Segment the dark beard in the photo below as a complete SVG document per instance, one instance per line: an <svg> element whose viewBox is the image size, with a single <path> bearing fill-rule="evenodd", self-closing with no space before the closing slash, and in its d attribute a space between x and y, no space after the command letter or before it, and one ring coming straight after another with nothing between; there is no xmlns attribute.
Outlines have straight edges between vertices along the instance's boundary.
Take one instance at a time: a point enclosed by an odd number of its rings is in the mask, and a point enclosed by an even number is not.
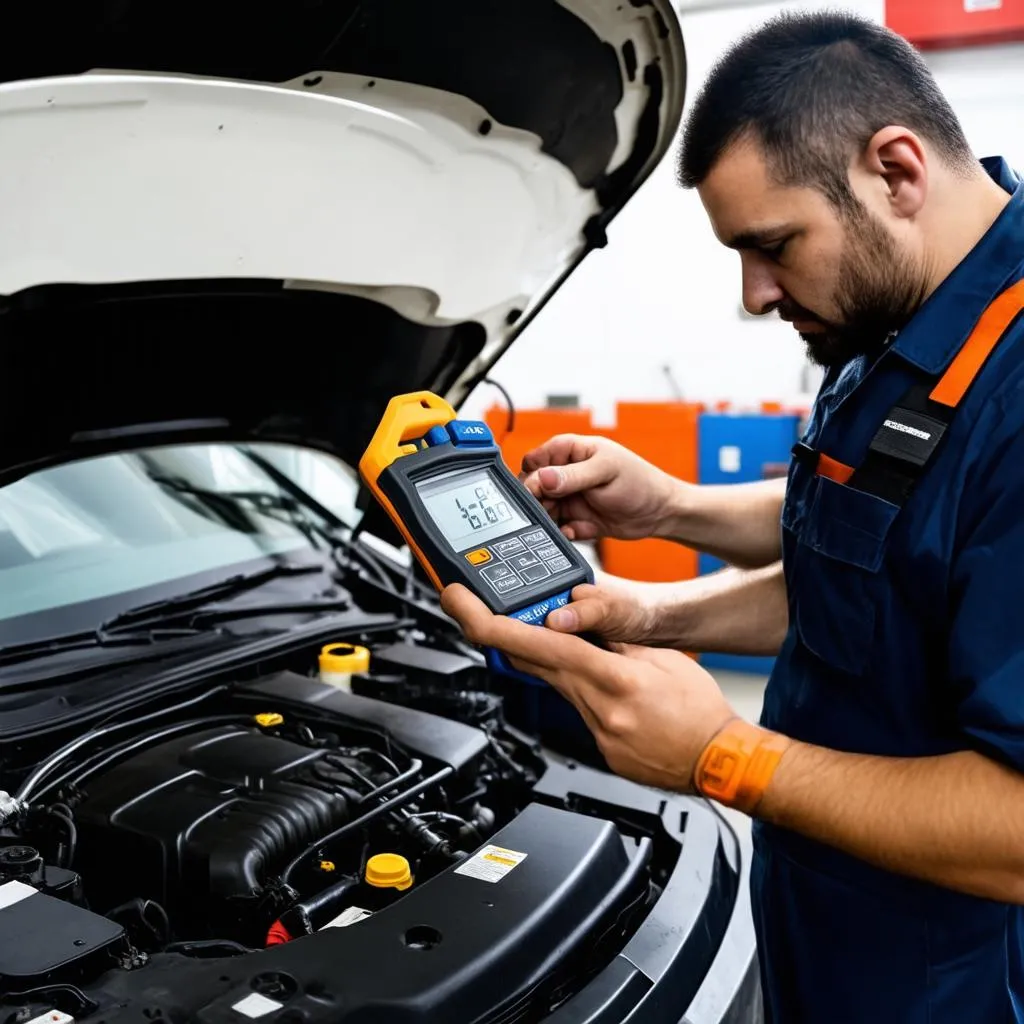
<svg viewBox="0 0 1024 1024"><path fill-rule="evenodd" d="M841 318L838 324L822 322L826 329L820 334L802 334L810 361L824 368L841 366L862 355L874 355L881 351L891 334L906 325L923 302L924 286L902 257L892 236L862 207L847 217L847 242L843 256L835 299Z"/></svg>

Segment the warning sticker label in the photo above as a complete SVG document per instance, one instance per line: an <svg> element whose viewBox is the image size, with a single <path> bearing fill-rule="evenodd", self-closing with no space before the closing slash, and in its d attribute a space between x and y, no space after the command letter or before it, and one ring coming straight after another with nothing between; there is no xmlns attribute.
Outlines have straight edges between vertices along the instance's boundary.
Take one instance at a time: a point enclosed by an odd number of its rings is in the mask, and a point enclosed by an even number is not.
<svg viewBox="0 0 1024 1024"><path fill-rule="evenodd" d="M336 917L323 926L323 928L334 927L346 927L365 919L371 916L371 912L362 908L355 906L351 906Z"/></svg>
<svg viewBox="0 0 1024 1024"><path fill-rule="evenodd" d="M514 851L493 845L488 845L455 869L455 873L492 883L499 882L527 857L526 853Z"/></svg>

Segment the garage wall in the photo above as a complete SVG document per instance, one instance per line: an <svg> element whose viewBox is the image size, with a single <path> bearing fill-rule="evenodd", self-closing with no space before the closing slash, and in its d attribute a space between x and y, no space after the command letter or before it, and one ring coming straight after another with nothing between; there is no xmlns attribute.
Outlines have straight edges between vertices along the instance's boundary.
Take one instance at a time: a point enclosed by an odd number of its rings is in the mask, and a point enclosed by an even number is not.
<svg viewBox="0 0 1024 1024"><path fill-rule="evenodd" d="M741 310L738 257L715 240L697 196L676 186L671 154L609 228L610 247L592 254L493 371L520 407L544 406L548 394L576 394L601 422L612 419L616 400L668 400L677 396L711 402L722 399L755 404L765 399L809 402L820 378L804 357L802 344L791 329L774 318L750 319ZM970 139L980 155L1001 152L1024 169L1024 44L937 54L929 58L941 84L964 119ZM687 97L691 101L719 53L750 28L783 9L810 9L841 6L877 20L884 18L884 0L850 0L828 3L810 1L722 8L682 15L690 72ZM501 398L484 385L470 398L465 411L473 415Z"/></svg>
<svg viewBox="0 0 1024 1024"><path fill-rule="evenodd" d="M928 61L940 85L960 117L974 151L980 156L1003 155L1024 174L1024 43L978 47L928 54Z"/></svg>

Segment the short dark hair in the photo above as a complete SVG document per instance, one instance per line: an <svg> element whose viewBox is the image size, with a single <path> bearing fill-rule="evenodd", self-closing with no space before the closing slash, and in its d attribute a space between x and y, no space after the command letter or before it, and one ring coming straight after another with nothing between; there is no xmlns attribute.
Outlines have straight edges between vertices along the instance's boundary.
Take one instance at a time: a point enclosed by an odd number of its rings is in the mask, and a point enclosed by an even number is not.
<svg viewBox="0 0 1024 1024"><path fill-rule="evenodd" d="M685 189L702 184L726 150L741 137L750 135L762 145L771 175L784 184L819 188L840 210L857 206L849 181L848 162L885 126L898 124L911 130L933 145L947 164L966 175L978 166L959 122L920 54L903 38L882 26L848 13L783 14L742 39L716 63L688 117L678 157L678 179Z"/></svg>

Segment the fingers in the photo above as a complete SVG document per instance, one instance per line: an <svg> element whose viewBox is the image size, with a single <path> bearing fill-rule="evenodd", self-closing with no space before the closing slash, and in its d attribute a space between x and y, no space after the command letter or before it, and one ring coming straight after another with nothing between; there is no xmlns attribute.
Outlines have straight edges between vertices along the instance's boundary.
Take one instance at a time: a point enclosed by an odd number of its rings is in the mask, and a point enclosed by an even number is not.
<svg viewBox="0 0 1024 1024"><path fill-rule="evenodd" d="M442 592L442 605L447 613L459 621L471 642L503 651L512 667L547 683L577 709L589 730L596 736L602 735L605 719L622 697L624 681L623 663L618 653L623 647L617 644L604 651L577 637L560 635L549 630L492 614L483 603L465 587L455 583Z"/></svg>
<svg viewBox="0 0 1024 1024"><path fill-rule="evenodd" d="M575 435L559 435L523 457L521 478L525 484L538 499L564 497L606 482L614 475L614 468L606 464L612 460L600 459L601 448L600 439ZM580 467L588 467L581 474Z"/></svg>
<svg viewBox="0 0 1024 1024"><path fill-rule="evenodd" d="M603 636L620 635L624 625L622 611L610 594L595 587L579 587L574 593L572 603L549 613L544 624L557 632L568 633L595 632Z"/></svg>
<svg viewBox="0 0 1024 1024"><path fill-rule="evenodd" d="M525 477L524 484L531 493L540 500L550 500L563 501L567 498L610 483L617 473L611 459L603 459L598 455L585 461L563 466L541 468Z"/></svg>
<svg viewBox="0 0 1024 1024"><path fill-rule="evenodd" d="M574 519L568 522L559 525L560 531L567 540L574 541L585 541L596 540L602 536L601 530L596 523L581 519ZM553 509L548 509L549 515L552 513Z"/></svg>
<svg viewBox="0 0 1024 1024"><path fill-rule="evenodd" d="M552 681L548 674L567 667L598 680L609 672L606 659L615 660L613 655L575 636L566 636L511 618L494 615L481 600L460 584L453 584L444 590L441 597L442 609L459 623L468 639L477 645L496 648L508 656L531 662L547 681Z"/></svg>
<svg viewBox="0 0 1024 1024"><path fill-rule="evenodd" d="M602 536L602 532L597 523L587 520L577 520L572 521L564 526L563 531L567 539L575 541L589 541L598 539Z"/></svg>
<svg viewBox="0 0 1024 1024"><path fill-rule="evenodd" d="M650 630L650 619L643 605L634 595L613 586L598 586L586 584L574 588L571 603L550 613L546 618L545 625L556 632L582 635L585 639L598 638L606 642L648 643Z"/></svg>
<svg viewBox="0 0 1024 1024"><path fill-rule="evenodd" d="M528 474L546 466L563 465L590 457L595 449L595 439L573 434L562 434L552 438L537 448L529 452L523 457L522 466L524 472Z"/></svg>
<svg viewBox="0 0 1024 1024"><path fill-rule="evenodd" d="M452 584L444 589L440 596L440 603L443 610L460 624L468 639L472 639L471 633L486 628L486 623L493 615L483 602L467 588L460 584Z"/></svg>
<svg viewBox="0 0 1024 1024"><path fill-rule="evenodd" d="M608 483L615 477L615 468L609 460L595 456L584 461L564 466L542 468L527 478L527 485L534 484L543 498L564 499L568 497Z"/></svg>

